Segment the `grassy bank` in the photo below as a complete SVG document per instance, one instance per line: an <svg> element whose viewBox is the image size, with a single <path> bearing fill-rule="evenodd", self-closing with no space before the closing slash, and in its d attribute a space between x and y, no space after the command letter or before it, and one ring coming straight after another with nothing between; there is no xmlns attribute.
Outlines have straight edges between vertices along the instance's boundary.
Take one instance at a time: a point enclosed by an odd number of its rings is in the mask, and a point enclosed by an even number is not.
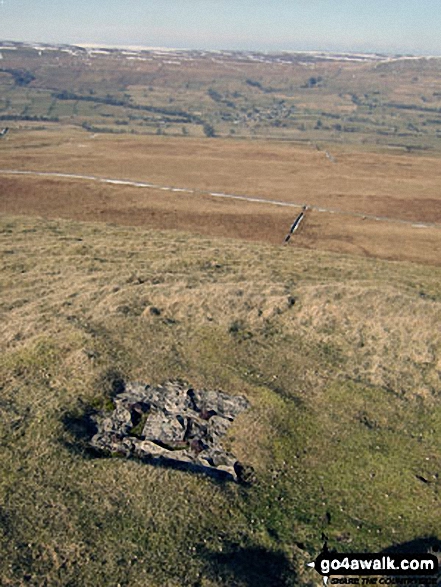
<svg viewBox="0 0 441 587"><path fill-rule="evenodd" d="M436 534L440 526L439 490L441 410L440 406L441 336L436 326L441 318L441 269L280 247L99 224L2 217L0 235L2 336L0 407L0 582L5 585L102 585L191 587L309 585L318 579L303 565L321 549L323 533L339 551L377 551L392 545ZM227 443L236 457L256 468L257 482L249 488L215 481L199 475L113 458L91 457L79 441L75 418L90 404L100 402L121 379L158 383L177 377L195 385L247 396L253 408L239 417L231 429Z"/></svg>

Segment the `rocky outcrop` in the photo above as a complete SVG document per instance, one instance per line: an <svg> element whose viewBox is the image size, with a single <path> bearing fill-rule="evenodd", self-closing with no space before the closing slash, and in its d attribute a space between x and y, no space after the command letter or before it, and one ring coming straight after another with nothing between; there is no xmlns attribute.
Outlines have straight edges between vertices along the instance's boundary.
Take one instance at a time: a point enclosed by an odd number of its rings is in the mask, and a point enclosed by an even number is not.
<svg viewBox="0 0 441 587"><path fill-rule="evenodd" d="M252 469L238 462L233 455L223 449L221 440L236 417L249 407L249 402L241 396L231 396L220 391L197 390L178 382L168 382L161 386L152 386L140 383L128 383L124 390L116 395L113 400L115 408L112 412L107 414L101 413L94 417L98 432L91 439L91 447L110 453L115 453L128 457L134 457L151 462L159 462L190 470L202 472L242 482L249 482L252 478Z"/></svg>

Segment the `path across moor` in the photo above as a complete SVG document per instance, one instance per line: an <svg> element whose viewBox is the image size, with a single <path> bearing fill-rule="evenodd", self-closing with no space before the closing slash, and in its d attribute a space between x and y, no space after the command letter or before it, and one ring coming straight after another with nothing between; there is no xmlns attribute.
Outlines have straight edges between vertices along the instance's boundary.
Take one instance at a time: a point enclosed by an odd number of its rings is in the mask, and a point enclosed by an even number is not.
<svg viewBox="0 0 441 587"><path fill-rule="evenodd" d="M7 175L19 175L60 178L70 179L95 182L113 185L118 185L180 193L209 196L215 198L220 198L285 207L298 208L302 208L306 205L308 209L323 213L336 214L361 218L382 222L409 225L415 228L441 228L441 224L433 223L424 223L401 219L383 216L377 216L355 211L348 211L332 208L321 207L310 205L306 202L298 203L281 201L241 195L218 192L213 192L190 188L163 186L151 183L124 179L106 178L95 176L56 172L21 170L15 170L1 169L0 174Z"/></svg>

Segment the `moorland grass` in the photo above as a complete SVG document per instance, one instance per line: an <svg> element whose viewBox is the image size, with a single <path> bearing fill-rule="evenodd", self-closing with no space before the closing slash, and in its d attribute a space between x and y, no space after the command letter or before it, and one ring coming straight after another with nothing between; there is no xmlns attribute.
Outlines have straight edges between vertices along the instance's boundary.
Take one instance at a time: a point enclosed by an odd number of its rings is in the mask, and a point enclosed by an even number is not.
<svg viewBox="0 0 441 587"><path fill-rule="evenodd" d="M320 581L304 565L320 551L324 535L338 551L378 551L391 545L439 533L441 518L439 505L441 336L437 327L441 317L440 269L289 248L109 225L5 216L0 219L2 337L0 405L0 584L7 585L222 587L313 585ZM193 385L247 396L253 406L232 425L226 444L240 460L255 467L257 481L249 487L215 481L201 475L91 454L76 426L87 409L108 408L109 398L125 379L157 383L180 377Z"/></svg>

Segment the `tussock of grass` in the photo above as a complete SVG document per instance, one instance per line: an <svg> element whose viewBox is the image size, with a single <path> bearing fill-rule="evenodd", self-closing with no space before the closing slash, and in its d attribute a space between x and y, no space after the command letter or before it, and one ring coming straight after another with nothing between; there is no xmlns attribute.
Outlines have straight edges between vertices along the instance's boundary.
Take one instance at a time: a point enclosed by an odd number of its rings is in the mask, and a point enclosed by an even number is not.
<svg viewBox="0 0 441 587"><path fill-rule="evenodd" d="M305 251L103 225L21 218L2 218L0 247L3 251L1 281L2 340L0 406L0 581L6 585L47 585L214 586L283 585L309 584L316 579L304 571L303 562L320 549L322 532L338 550L369 551L438 532L441 520L438 512L441 414L439 392L441 349L438 328L441 306L439 269ZM225 446L257 471L258 483L246 489L185 472L89 454L78 440L78 418L86 407L103 409L126 379L157 383L179 377L194 385L247 395L253 407L233 424Z"/></svg>

